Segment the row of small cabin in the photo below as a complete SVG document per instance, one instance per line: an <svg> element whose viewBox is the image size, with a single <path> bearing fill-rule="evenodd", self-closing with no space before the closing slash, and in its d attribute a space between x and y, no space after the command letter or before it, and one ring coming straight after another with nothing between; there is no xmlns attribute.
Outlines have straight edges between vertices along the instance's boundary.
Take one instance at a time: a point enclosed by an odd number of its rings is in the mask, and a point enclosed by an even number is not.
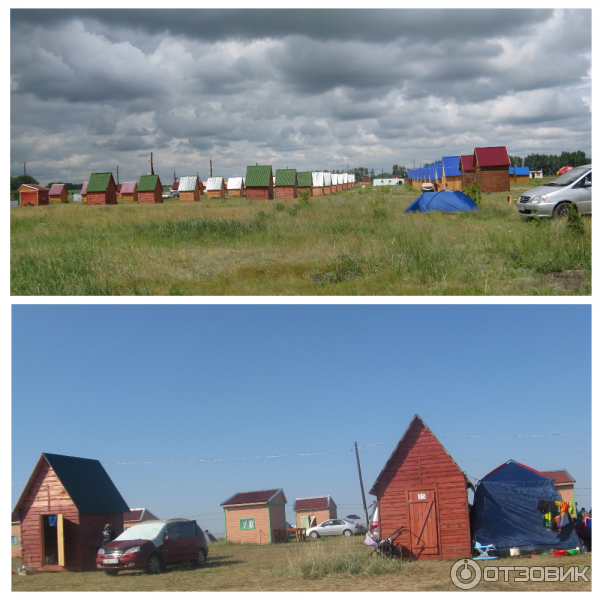
<svg viewBox="0 0 600 600"><path fill-rule="evenodd" d="M324 195L355 187L355 175L346 173L338 174L323 172L298 172L294 169L278 169L274 177L271 166L256 166L247 167L246 177L229 178L227 185L223 177L209 177L205 186L198 176L183 176L171 189L179 191L179 201L197 201L206 192L208 198L224 198L226 189L229 196L245 197L251 199L296 198L304 190L308 190L310 196ZM92 205L117 204L117 196L125 202L132 201L140 203L162 203L163 188L159 175L143 175L138 182L126 182L117 186L112 173L92 173L89 181L84 183L81 191L82 203ZM53 184L49 189L39 185L23 184L19 189L21 206L34 205L46 205L50 202L68 202L68 192L64 184Z"/></svg>
<svg viewBox="0 0 600 600"><path fill-rule="evenodd" d="M99 461L44 453L38 461L13 511L12 522L21 526L18 532L13 529L13 545L20 545L20 554L28 569L48 571L94 569L102 528L109 522L118 535L131 523L145 520L142 509L131 511ZM411 557L423 559L451 559L471 556L472 542L469 514L468 489L475 487L419 416L415 415L369 492L377 498L379 536L383 539L394 534L393 543ZM236 493L222 503L227 538L229 542L267 544L274 540L274 530L286 529L285 508L287 502L282 487L266 490ZM295 499L296 527L308 528L337 517L337 506L330 496ZM574 481L565 470L539 473L553 480L563 501L575 503ZM395 533L402 524L405 529ZM148 512L146 518L155 517Z"/></svg>
<svg viewBox="0 0 600 600"><path fill-rule="evenodd" d="M493 192L510 191L510 183L529 183L530 175L529 167L512 167L506 146L497 147L475 148L473 155L450 156L425 167L409 170L407 183L418 187L425 182L438 184L439 189L462 190L473 182L478 184L482 192Z"/></svg>

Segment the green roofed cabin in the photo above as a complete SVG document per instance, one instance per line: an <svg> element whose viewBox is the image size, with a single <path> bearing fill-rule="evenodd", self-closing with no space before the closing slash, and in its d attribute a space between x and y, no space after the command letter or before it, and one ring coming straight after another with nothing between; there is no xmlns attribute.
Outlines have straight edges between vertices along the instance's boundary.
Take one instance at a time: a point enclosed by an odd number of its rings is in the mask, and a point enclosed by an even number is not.
<svg viewBox="0 0 600 600"><path fill-rule="evenodd" d="M117 187L111 172L105 173L91 173L86 192L88 205L98 205L117 204Z"/></svg>
<svg viewBox="0 0 600 600"><path fill-rule="evenodd" d="M162 194L162 185L158 175L142 175L138 185L138 203L163 203Z"/></svg>
<svg viewBox="0 0 600 600"><path fill-rule="evenodd" d="M274 199L273 188L273 179L272 166L262 166L248 166L247 169L245 185L246 187L246 198L250 200Z"/></svg>
<svg viewBox="0 0 600 600"><path fill-rule="evenodd" d="M312 181L312 172L302 172L297 174L298 180L298 190L299 194L302 190L308 189L310 193L310 196L313 196Z"/></svg>
<svg viewBox="0 0 600 600"><path fill-rule="evenodd" d="M98 460L43 453L37 463L13 511L12 521L21 521L22 541L22 559L28 570L41 571L77 571L95 569L95 560L100 545L102 532L106 524L110 524L118 536L123 530L123 513L129 512L128 506L103 467Z"/></svg>
<svg viewBox="0 0 600 600"><path fill-rule="evenodd" d="M276 196L278 199L283 198L297 198L297 174L295 169L277 169L275 178L277 183L276 190Z"/></svg>

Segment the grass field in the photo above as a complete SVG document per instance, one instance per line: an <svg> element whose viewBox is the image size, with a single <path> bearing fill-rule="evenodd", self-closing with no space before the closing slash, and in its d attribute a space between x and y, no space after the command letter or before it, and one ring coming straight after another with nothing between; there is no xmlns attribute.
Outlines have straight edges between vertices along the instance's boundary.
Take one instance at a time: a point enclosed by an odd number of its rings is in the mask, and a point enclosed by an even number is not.
<svg viewBox="0 0 600 600"><path fill-rule="evenodd" d="M456 589L450 578L450 570L455 561L391 561L378 557L369 557L369 550L362 546L363 536L348 539L331 538L299 544L293 543L264 546L227 544L223 542L211 544L209 558L204 569L172 569L153 577L140 572L122 573L113 578L97 572L36 573L25 577L12 575L12 591L310 591L451 591ZM514 582L514 571L509 582L482 582L477 586L476 591L591 591L591 554L559 558L543 556L495 560L495 564L502 566L588 566L587 576L590 582ZM18 565L18 561L13 561L13 571Z"/></svg>
<svg viewBox="0 0 600 600"><path fill-rule="evenodd" d="M11 209L11 294L16 295L587 295L591 293L591 218L584 218L585 234L572 233L563 221L524 221L506 201L507 193L484 194L479 213L444 214L438 213L406 215L402 212L420 193L406 186L396 186L383 196L381 188L358 188L326 196L313 197L306 206L297 200L249 201L242 198L204 199L194 204L173 199L157 205L120 204L116 206L90 206L73 203ZM510 191L514 200L532 185L519 183Z"/></svg>

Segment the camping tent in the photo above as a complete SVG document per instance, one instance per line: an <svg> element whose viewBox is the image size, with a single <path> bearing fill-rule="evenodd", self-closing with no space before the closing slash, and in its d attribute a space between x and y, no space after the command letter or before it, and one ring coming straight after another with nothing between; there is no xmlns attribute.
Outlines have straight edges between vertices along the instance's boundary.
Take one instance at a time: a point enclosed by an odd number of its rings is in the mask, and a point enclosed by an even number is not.
<svg viewBox="0 0 600 600"><path fill-rule="evenodd" d="M478 210L476 203L470 197L458 190L451 191L427 192L422 194L403 212L428 212L435 211L450 212L473 211Z"/></svg>
<svg viewBox="0 0 600 600"><path fill-rule="evenodd" d="M571 523L558 530L545 527L543 514L538 508L538 501L560 502L561 498L552 479L535 470L514 461L508 461L484 477L479 483L476 489L472 511L472 521L473 543L478 542L482 545L495 544L498 555L508 555L511 548L519 548L523 551L538 552L542 549L573 549L582 546Z"/></svg>

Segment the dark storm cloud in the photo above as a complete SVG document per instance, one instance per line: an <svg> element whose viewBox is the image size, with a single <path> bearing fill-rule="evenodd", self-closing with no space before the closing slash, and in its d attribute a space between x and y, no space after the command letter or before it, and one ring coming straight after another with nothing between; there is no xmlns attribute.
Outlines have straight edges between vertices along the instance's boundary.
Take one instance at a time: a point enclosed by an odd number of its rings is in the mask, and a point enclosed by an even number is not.
<svg viewBox="0 0 600 600"><path fill-rule="evenodd" d="M474 145L507 145L512 155L516 147L525 152L557 152L570 149L591 150L591 10L515 10L320 10L226 10L222 11L142 10L36 10L11 10L11 159L15 170L24 160L48 174L43 179L84 180L93 169L119 164L129 178L148 171L148 151L154 150L160 170L206 174L210 156L225 176L243 175L243 165L264 162L301 168L341 168L349 161L361 166L430 161L445 155L470 152Z"/></svg>

